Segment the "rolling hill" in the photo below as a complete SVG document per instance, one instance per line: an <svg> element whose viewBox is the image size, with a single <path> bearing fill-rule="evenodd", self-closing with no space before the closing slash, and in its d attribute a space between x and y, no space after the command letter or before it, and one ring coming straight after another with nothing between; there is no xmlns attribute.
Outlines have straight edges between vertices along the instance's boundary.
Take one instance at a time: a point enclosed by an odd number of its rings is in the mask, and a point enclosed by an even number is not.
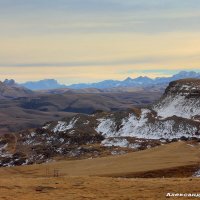
<svg viewBox="0 0 200 200"><path fill-rule="evenodd" d="M31 128L38 127L48 121L57 120L61 120L63 117L75 115L72 113L80 113L91 114L97 110L110 111L125 110L132 107L137 106L149 105L156 100L161 96L161 92L157 91L139 92L134 92L114 93L88 93L78 94L74 93L54 94L47 94L35 92L27 95L21 94L14 90L18 95L23 97L8 98L4 96L4 98L0 100L0 134L8 132L14 132L22 130L27 128Z"/></svg>
<svg viewBox="0 0 200 200"><path fill-rule="evenodd" d="M39 198L43 200L59 199L63 200L80 199L106 199L110 200L115 199L146 199L153 200L157 199L164 200L167 194L173 195L178 193L183 194L199 194L199 187L200 179L195 177L200 167L200 161L199 152L200 148L199 144L193 145L182 142L178 142L139 152L132 153L120 156L74 161L68 161L56 162L39 165L25 166L6 168L0 168L0 187L1 189L0 198L4 199L5 197L10 200L18 199L25 200L36 200ZM141 179L132 177L147 177ZM177 199L177 197L170 197L170 199ZM190 199L190 197L185 198Z"/></svg>

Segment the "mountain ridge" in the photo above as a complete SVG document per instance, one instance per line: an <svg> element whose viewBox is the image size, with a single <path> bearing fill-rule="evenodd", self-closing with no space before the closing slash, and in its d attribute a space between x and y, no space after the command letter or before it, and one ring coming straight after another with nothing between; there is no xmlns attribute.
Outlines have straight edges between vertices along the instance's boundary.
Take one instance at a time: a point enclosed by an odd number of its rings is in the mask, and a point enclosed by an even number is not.
<svg viewBox="0 0 200 200"><path fill-rule="evenodd" d="M105 80L100 82L92 83L82 83L69 85L59 84L57 80L51 79L46 79L38 81L32 81L20 84L20 85L32 90L43 90L50 89L48 90L55 89L63 88L76 89L84 89L88 88L105 89L120 87L144 87L157 85L162 84L167 86L168 83L175 80L189 78L200 78L200 74L199 72L189 71L180 71L179 73L174 75L170 77L158 77L153 79L146 76L140 76L136 78L131 78L129 77L124 80L121 81L117 80Z"/></svg>
<svg viewBox="0 0 200 200"><path fill-rule="evenodd" d="M32 90L42 90L40 89L44 90L51 89L61 88L65 88L66 86L59 83L58 82L57 80L53 79L46 79L38 81L33 82L35 81L30 81L23 84L20 84L20 85Z"/></svg>

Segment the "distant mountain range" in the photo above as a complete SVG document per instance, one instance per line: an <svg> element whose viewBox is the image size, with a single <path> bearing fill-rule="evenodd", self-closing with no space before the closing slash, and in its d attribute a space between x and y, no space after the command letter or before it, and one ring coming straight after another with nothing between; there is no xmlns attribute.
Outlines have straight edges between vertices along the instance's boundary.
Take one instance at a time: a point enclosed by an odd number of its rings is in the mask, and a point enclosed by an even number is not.
<svg viewBox="0 0 200 200"><path fill-rule="evenodd" d="M49 90L61 88L78 89L93 88L100 89L104 89L122 87L145 87L157 85L167 85L169 82L181 79L190 78L200 78L200 73L199 73L192 71L182 71L170 77L158 77L154 79L152 79L146 76L141 76L133 79L129 77L122 81L114 80L107 80L95 83L85 83L75 84L69 85L69 86L58 83L58 81L53 79L48 79L32 82L34 81L24 83L22 84L17 84L21 86L22 86L31 90ZM15 87L17 85L14 81L15 80L5 80L4 82L5 84L14 85L15 83Z"/></svg>
<svg viewBox="0 0 200 200"><path fill-rule="evenodd" d="M47 90L52 89L65 88L68 86L64 85L61 84L57 82L59 81L53 79L46 79L38 81L32 82L34 81L27 82L23 84L20 84L23 86L29 89L34 90Z"/></svg>
<svg viewBox="0 0 200 200"><path fill-rule="evenodd" d="M182 71L170 77L158 77L154 79L152 79L146 76L141 76L134 79L133 79L129 77L122 81L110 80L106 80L101 82L88 84L74 84L67 87L73 89L94 88L101 89L102 89L118 87L141 87L151 86L159 84L168 84L169 82L181 79L190 78L200 78L200 73L199 73L192 71L188 72L186 71Z"/></svg>

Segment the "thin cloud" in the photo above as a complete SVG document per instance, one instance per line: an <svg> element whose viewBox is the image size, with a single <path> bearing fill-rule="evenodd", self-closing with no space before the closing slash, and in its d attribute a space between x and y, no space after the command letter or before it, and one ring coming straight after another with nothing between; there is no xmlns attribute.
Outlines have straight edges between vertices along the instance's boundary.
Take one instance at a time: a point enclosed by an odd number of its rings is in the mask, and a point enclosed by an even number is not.
<svg viewBox="0 0 200 200"><path fill-rule="evenodd" d="M110 66L125 65L129 65L134 64L132 65L139 64L158 63L162 62L164 63L168 61L188 60L189 59L193 60L194 59L200 59L200 54L196 54L192 55L184 55L176 56L178 55L172 56L155 56L136 58L124 59L105 61L100 60L92 61L83 61L59 62L51 62L31 63L16 63L18 64L10 63L0 63L0 67L57 67L77 67L96 66L100 66L98 67L105 66Z"/></svg>

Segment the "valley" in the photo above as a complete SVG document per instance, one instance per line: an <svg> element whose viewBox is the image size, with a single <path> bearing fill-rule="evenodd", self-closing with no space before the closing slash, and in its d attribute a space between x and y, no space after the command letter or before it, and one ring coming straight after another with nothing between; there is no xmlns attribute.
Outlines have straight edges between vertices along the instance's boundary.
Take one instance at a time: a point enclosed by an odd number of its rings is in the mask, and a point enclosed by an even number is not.
<svg viewBox="0 0 200 200"><path fill-rule="evenodd" d="M157 100L161 95L162 93L158 91L148 91L116 93L87 93L87 91L82 93L67 93L69 92L58 94L47 94L43 91L40 92L35 92L30 95L26 96L21 95L21 97L16 97L14 93L11 99L5 96L4 95L4 99L0 99L0 134L19 131L24 129L31 128L39 127L48 121L60 120L64 117L68 116L72 116L77 113L81 113L90 114L94 113L96 110L111 111L125 110L131 108L135 106L145 106L150 104Z"/></svg>

